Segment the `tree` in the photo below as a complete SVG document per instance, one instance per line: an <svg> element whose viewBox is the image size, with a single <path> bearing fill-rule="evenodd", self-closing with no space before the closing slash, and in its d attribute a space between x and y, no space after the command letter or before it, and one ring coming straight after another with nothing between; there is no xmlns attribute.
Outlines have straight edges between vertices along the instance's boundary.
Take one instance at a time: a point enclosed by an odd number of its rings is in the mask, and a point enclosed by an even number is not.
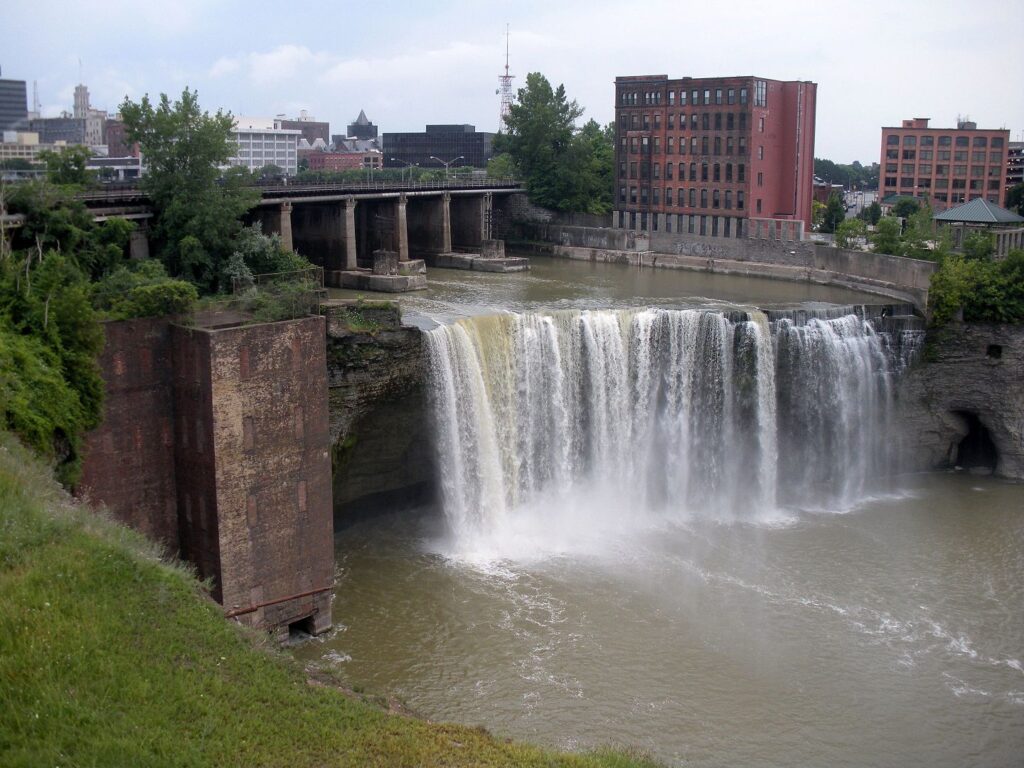
<svg viewBox="0 0 1024 768"><path fill-rule="evenodd" d="M909 215L898 254L910 258L929 260L935 260L932 244L934 237L934 224L930 207L926 203Z"/></svg>
<svg viewBox="0 0 1024 768"><path fill-rule="evenodd" d="M881 218L876 226L876 231L870 239L873 247L876 252L894 255L899 254L901 246L899 221L891 216Z"/></svg>
<svg viewBox="0 0 1024 768"><path fill-rule="evenodd" d="M518 171L513 160L508 153L502 153L491 157L487 164L487 176L493 178L510 178L518 175Z"/></svg>
<svg viewBox="0 0 1024 768"><path fill-rule="evenodd" d="M874 201L868 206L861 210L859 217L872 226L876 225L882 216L882 210L880 205L877 200Z"/></svg>
<svg viewBox="0 0 1024 768"><path fill-rule="evenodd" d="M920 205L916 200L909 198L902 198L895 203L892 210L893 215L898 218L907 219L920 210Z"/></svg>
<svg viewBox="0 0 1024 768"><path fill-rule="evenodd" d="M495 152L508 152L524 178L530 198L537 204L563 210L599 210L610 204L611 155L603 149L604 133L597 124L589 125L576 137L574 126L583 111L575 101L568 101L563 84L554 89L542 74L534 72L527 76L525 87L520 89L506 121L508 132L495 138ZM608 191L607 204L602 192L603 162L608 165Z"/></svg>
<svg viewBox="0 0 1024 768"><path fill-rule="evenodd" d="M1017 213L1019 215L1024 216L1024 183L1020 183L1010 188L1007 193L1006 200L1006 208Z"/></svg>
<svg viewBox="0 0 1024 768"><path fill-rule="evenodd" d="M48 179L51 183L60 185L87 186L94 180L94 173L87 168L87 162L92 156L92 152L88 147L77 145L72 145L58 151L50 150L39 151L38 156L46 165Z"/></svg>
<svg viewBox="0 0 1024 768"><path fill-rule="evenodd" d="M824 221L827 208L825 204L817 200L812 200L812 226L816 231L821 231L821 227Z"/></svg>
<svg viewBox="0 0 1024 768"><path fill-rule="evenodd" d="M848 248L853 247L855 239L866 236L867 230L867 226L861 219L854 218L844 220L836 229L835 238L836 245L841 248Z"/></svg>
<svg viewBox="0 0 1024 768"><path fill-rule="evenodd" d="M993 235L988 232L976 231L965 236L962 245L962 250L965 258L969 260L989 260L995 251L995 240Z"/></svg>
<svg viewBox="0 0 1024 768"><path fill-rule="evenodd" d="M127 100L120 106L128 140L139 144L149 170L142 183L156 210L154 233L158 254L170 274L182 276L204 290L216 290L223 265L233 252L234 242L241 229L241 216L258 201L258 192L246 186L248 171L235 167L222 174L220 170L232 155L230 136L233 124L232 115L219 110L214 116L200 110L197 93L186 88L178 101L173 102L163 93L155 106L146 95L138 104Z"/></svg>
<svg viewBox="0 0 1024 768"><path fill-rule="evenodd" d="M827 233L835 232L837 227L845 218L845 207L839 195L834 193L830 197L826 209L819 231Z"/></svg>

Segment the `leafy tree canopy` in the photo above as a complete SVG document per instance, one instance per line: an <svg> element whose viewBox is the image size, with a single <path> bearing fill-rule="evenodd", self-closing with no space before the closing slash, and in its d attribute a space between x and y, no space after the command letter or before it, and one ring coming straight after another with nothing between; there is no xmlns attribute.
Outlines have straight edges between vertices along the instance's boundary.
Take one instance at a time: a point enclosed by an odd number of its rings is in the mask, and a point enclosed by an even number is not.
<svg viewBox="0 0 1024 768"><path fill-rule="evenodd" d="M142 182L156 209L154 233L159 255L170 273L185 278L204 290L215 290L224 264L233 251L234 241L241 229L241 216L256 203L259 194L247 185L248 173L245 169L233 168L221 173L232 154L230 138L233 122L232 114L219 111L213 115L200 110L197 93L186 88L179 99L173 102L163 93L155 106L146 95L138 104L127 100L120 106L128 140L139 144L148 166L147 174Z"/></svg>
<svg viewBox="0 0 1024 768"><path fill-rule="evenodd" d="M1007 193L1006 202L1006 208L1020 215L1024 216L1024 183L1020 183L1010 188Z"/></svg>
<svg viewBox="0 0 1024 768"><path fill-rule="evenodd" d="M542 74L534 72L527 76L525 87L519 89L516 103L512 104L506 123L507 133L500 133L495 140L495 153L507 153L525 180L530 198L535 203L560 210L604 213L611 210L613 177L613 132L610 127L603 128L592 119L579 130L574 126L584 110L574 100L568 100L563 84L554 89Z"/></svg>
<svg viewBox="0 0 1024 768"><path fill-rule="evenodd" d="M838 194L834 193L830 196L818 231L829 233L835 232L840 223L844 221L846 213L845 207L842 200Z"/></svg>
<svg viewBox="0 0 1024 768"><path fill-rule="evenodd" d="M61 185L69 185L82 187L87 186L94 181L95 174L86 167L88 161L92 156L91 150L87 147L79 145L73 145L59 150L46 150L40 151L38 156L46 165L48 179L51 183Z"/></svg>
<svg viewBox="0 0 1024 768"><path fill-rule="evenodd" d="M814 158L814 175L828 182L839 184L848 189L854 188L863 189L874 189L878 188L879 172L879 163L873 163L869 166L862 165L859 161L855 161L851 164L839 164L827 159Z"/></svg>

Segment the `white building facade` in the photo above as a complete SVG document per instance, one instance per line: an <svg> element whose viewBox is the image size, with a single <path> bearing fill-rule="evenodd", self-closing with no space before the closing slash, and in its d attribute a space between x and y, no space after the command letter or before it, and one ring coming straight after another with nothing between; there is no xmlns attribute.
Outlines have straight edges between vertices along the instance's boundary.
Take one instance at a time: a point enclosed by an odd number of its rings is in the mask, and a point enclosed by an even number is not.
<svg viewBox="0 0 1024 768"><path fill-rule="evenodd" d="M270 118L236 117L231 138L238 144L235 156L229 159L229 165L245 167L252 171L256 171L268 165L280 167L287 176L297 174L298 166L297 147L302 131L294 129L285 129L280 127L280 121Z"/></svg>

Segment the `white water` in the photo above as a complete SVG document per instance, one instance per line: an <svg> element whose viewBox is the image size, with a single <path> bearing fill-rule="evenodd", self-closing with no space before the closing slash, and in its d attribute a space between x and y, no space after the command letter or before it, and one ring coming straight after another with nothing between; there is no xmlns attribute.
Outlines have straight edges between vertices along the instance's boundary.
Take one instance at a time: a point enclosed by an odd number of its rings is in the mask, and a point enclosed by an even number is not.
<svg viewBox="0 0 1024 768"><path fill-rule="evenodd" d="M456 553L516 557L520 554L586 550L612 529L626 532L643 518L689 518L760 522L784 519L792 509L845 510L865 498L873 479L892 467L895 452L886 428L891 409L893 364L885 338L857 315L806 317L806 313L770 321L764 314L650 309L631 311L567 311L486 316L463 320L428 332L432 406L445 514Z"/></svg>

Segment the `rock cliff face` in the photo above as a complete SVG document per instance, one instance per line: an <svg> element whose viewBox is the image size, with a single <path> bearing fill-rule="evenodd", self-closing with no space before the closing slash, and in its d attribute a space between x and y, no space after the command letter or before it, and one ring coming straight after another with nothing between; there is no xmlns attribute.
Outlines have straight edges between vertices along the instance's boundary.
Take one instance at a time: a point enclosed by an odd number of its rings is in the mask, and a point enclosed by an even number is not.
<svg viewBox="0 0 1024 768"><path fill-rule="evenodd" d="M1024 327L1006 325L954 324L928 333L921 360L907 372L901 382L899 411L913 470L960 466L982 470L990 469L1000 476L1024 480Z"/></svg>
<svg viewBox="0 0 1024 768"><path fill-rule="evenodd" d="M335 519L336 527L358 516L395 507L429 501L433 493L433 471L424 400L422 331L401 325L397 305L385 302L332 302L327 305L327 357Z"/></svg>

